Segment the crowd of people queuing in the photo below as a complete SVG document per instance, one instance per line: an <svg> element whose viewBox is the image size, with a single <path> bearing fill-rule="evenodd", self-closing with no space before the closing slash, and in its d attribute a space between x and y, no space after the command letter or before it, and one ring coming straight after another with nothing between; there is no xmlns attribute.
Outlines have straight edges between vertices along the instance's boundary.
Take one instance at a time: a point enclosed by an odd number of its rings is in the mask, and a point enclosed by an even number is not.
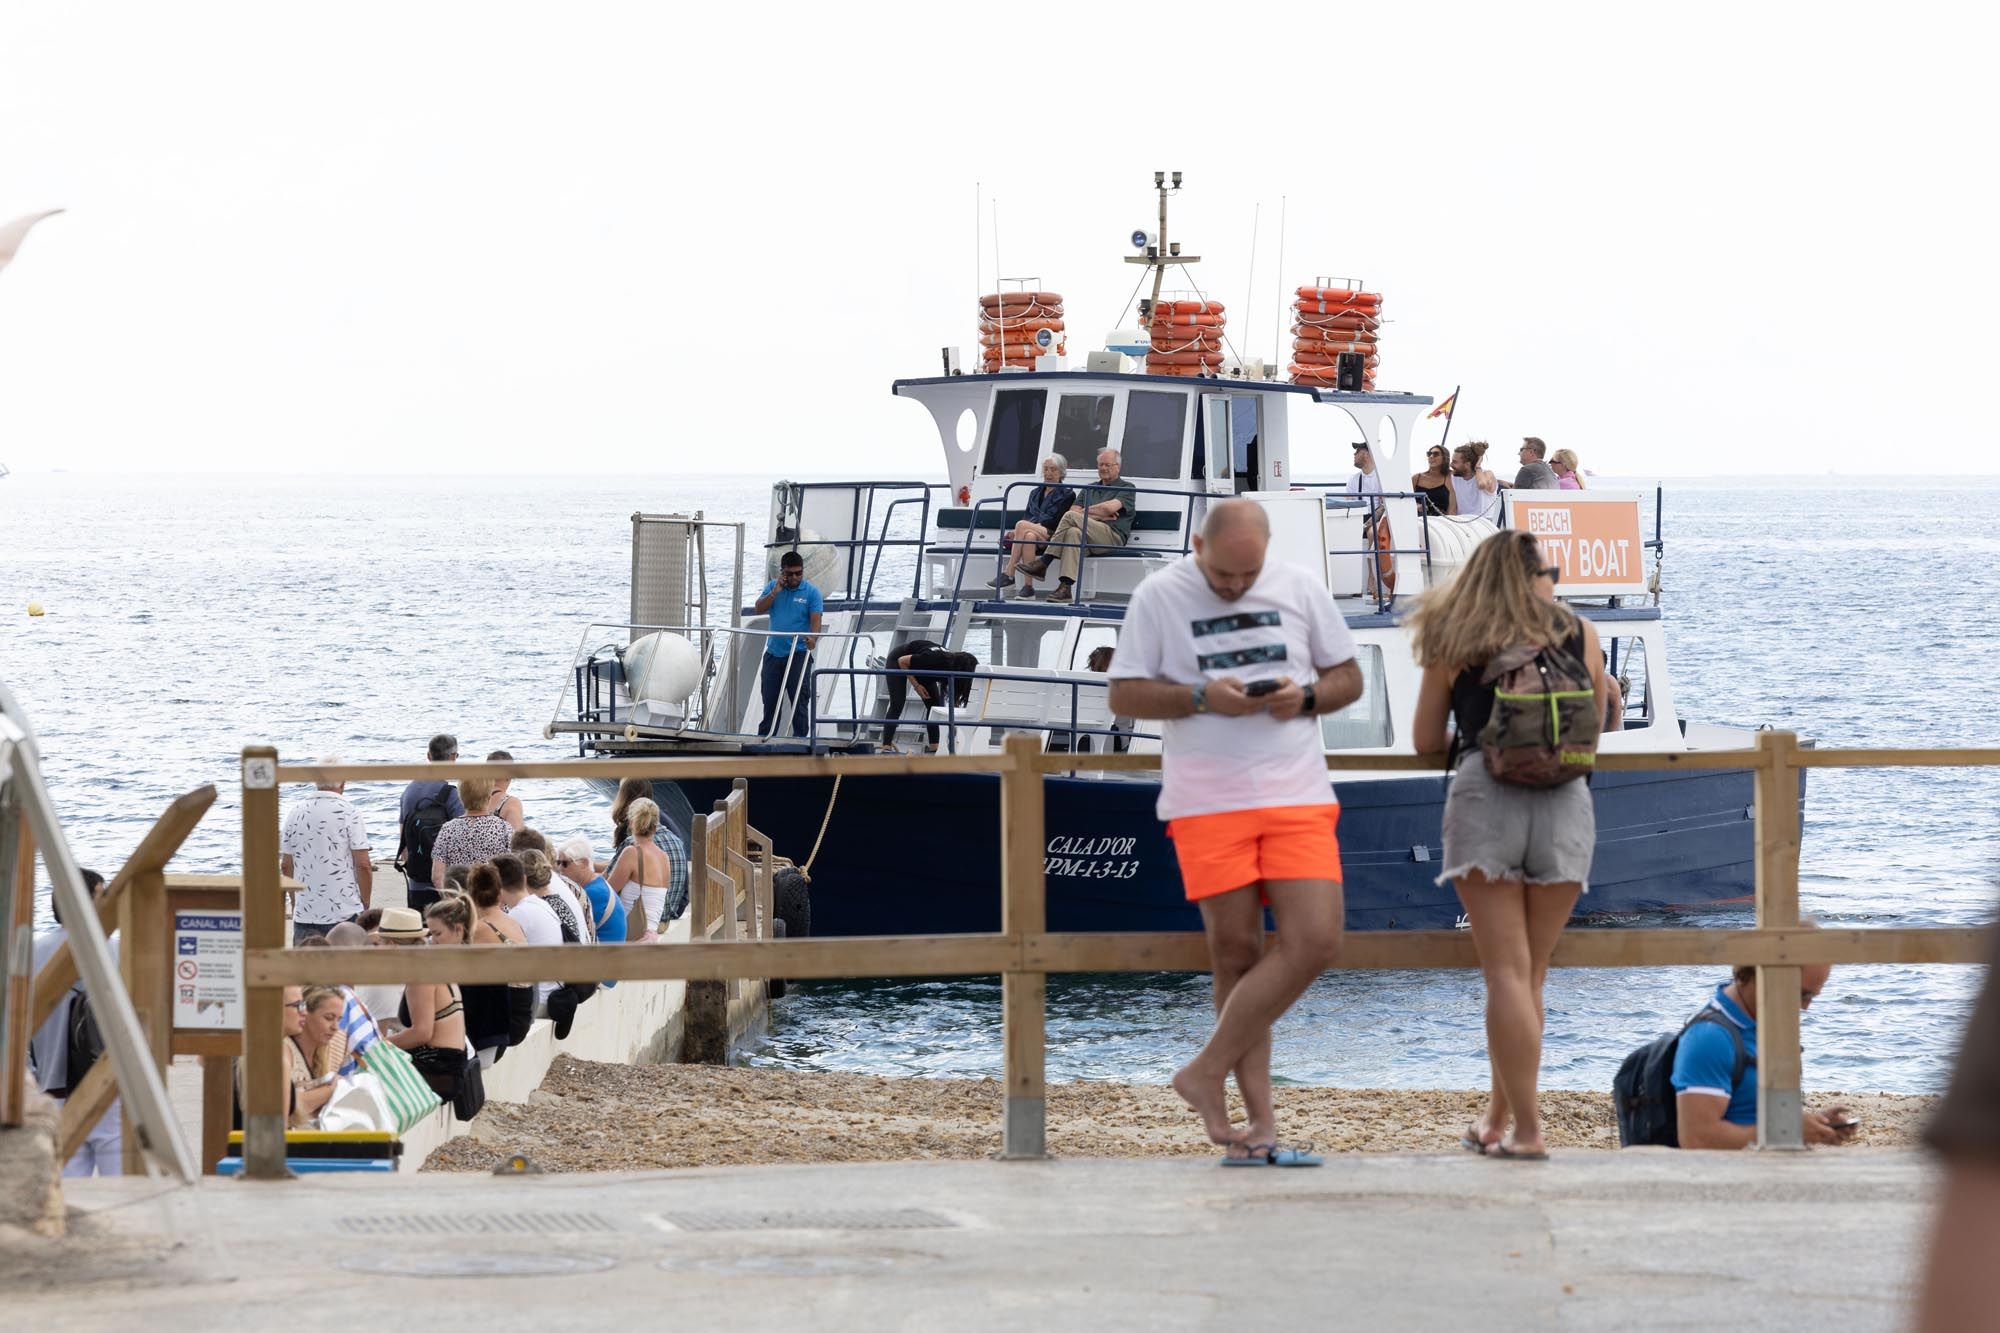
<svg viewBox="0 0 2000 1333"><path fill-rule="evenodd" d="M360 813L337 783L324 783L291 805L281 826L281 870L300 882L293 909L293 941L297 947L547 946L653 943L688 906L688 858L682 839L663 818L646 779L623 781L614 800L609 855L600 857L592 837L578 832L556 843L528 823L523 803L505 780L468 776L455 781L412 781L402 794L395 861L407 884L406 905L374 906L371 841ZM548 982L519 984L296 987L285 998L286 1059L292 1082L291 1123L311 1124L340 1076L353 1074L367 1047L382 1039L402 1048L440 1097L452 1103L467 1086L469 1065L490 1066L545 1016L561 1039L602 983ZM440 734L429 741L427 759L443 764L459 757L455 737ZM488 760L510 762L511 754L495 750Z"/></svg>

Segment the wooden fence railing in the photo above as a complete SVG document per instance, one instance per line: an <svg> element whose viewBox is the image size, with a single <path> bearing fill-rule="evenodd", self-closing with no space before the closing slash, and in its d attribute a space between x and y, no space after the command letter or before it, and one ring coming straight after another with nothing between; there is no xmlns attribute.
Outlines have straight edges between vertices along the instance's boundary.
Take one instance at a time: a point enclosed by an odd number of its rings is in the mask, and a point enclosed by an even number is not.
<svg viewBox="0 0 2000 1333"><path fill-rule="evenodd" d="M1003 979L1005 1089L1004 1157L1044 1156L1045 982L1049 972L1207 970L1206 948L1199 933L1048 933L1044 897L1044 775L1082 770L1141 770L1158 767L1157 755L1043 755L1038 738L1017 735L1000 755L698 757L525 763L280 766L271 748L243 751L246 1023L246 1176L269 1179L284 1176L280 987L303 983L516 982L559 980L810 978L1000 974ZM279 785L329 780L349 782L508 776L527 779L829 776L997 772L1001 785L1003 926L997 934L798 939L728 939L735 913L724 913L723 938L698 928L691 943L654 948L444 947L415 950L292 950L283 947L278 851ZM1917 750L1801 749L1791 732L1763 732L1752 750L1600 755L1604 771L1746 769L1755 772L1757 849L1754 929L1628 929L1566 932L1552 960L1556 967L1604 967L1753 964L1759 968L1759 1146L1800 1147L1799 967L1817 963L1976 963L1986 960L1983 928L1800 929L1798 901L1799 829L1798 772L1801 768L2000 766L2000 749ZM1349 932L1339 966L1375 968L1464 968L1478 965L1470 936L1458 931ZM1326 761L1332 771L1436 771L1436 757L1336 755ZM694 920L712 924L714 912L703 906Z"/></svg>

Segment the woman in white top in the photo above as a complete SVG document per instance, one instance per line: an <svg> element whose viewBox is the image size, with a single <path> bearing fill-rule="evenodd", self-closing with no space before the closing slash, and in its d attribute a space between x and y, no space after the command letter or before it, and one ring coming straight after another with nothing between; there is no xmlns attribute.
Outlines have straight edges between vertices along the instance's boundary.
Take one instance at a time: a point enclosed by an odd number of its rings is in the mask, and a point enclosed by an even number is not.
<svg viewBox="0 0 2000 1333"><path fill-rule="evenodd" d="M653 940L664 913L668 882L671 872L667 856L652 841L660 822L659 806L651 799L641 798L631 802L624 810L632 840L619 854L607 873L608 884L618 892L628 912L628 939ZM631 932L630 923L643 908L644 933L637 936Z"/></svg>

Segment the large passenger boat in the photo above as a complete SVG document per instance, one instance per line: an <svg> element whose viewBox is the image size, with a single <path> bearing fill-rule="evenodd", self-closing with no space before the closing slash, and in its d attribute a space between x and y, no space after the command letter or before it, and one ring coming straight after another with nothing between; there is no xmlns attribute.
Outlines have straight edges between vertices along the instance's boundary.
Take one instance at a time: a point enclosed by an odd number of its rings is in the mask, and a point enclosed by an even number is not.
<svg viewBox="0 0 2000 1333"><path fill-rule="evenodd" d="M1115 335L1072 367L1053 294L1024 289L984 304L986 327L1033 308L1041 326L988 338L981 368L899 380L891 388L934 420L947 480L779 483L760 536L697 516L635 515L630 618L585 630L550 734L571 734L587 756L872 751L883 748L902 646L921 639L977 658L962 705L946 690L929 716L950 753L990 753L1021 733L1055 753L1158 750L1158 732L1111 715L1099 648L1116 648L1125 607L1139 582L1185 556L1209 502L1240 495L1266 506L1274 532L1270 556L1313 569L1355 633L1365 688L1360 700L1320 724L1329 753L1409 755L1418 678L1400 613L1501 525L1534 530L1563 571L1560 594L1596 627L1623 699L1623 729L1605 733L1603 751L1737 749L1753 742L1750 732L1686 719L1678 709L1658 595L1661 497L1628 491L1502 491L1490 517L1445 516L1390 481L1379 495L1334 472L1357 440L1369 442L1381 478L1409 478L1431 397L1372 388L1378 355L1302 357L1282 372L1199 342L1194 359L1160 359L1162 315L1205 313L1215 302L1161 293L1164 273L1187 262L1165 238L1167 188L1161 181L1161 232L1134 236L1156 276L1142 331ZM1000 810L994 774L758 779L750 786L752 817L781 855L811 867L811 930L836 935L999 930ZM1626 914L1748 900L1754 876L1751 776L1745 771L1680 769L1592 776L1599 839L1583 913ZM1079 771L1047 780L1048 923L1058 931L1199 929L1182 893L1174 851L1155 815L1157 773ZM1451 927L1461 911L1451 886L1439 884L1444 773L1342 772L1337 776L1348 926L1358 929ZM1080 554L1073 602L1006 595L992 587L1011 531L1049 455L1070 461L1069 486L1091 485L1094 457L1117 449L1138 512L1127 544ZM792 549L825 599L824 633L801 684L808 734L788 736L789 698L774 737L760 736L759 671L771 630L753 601ZM699 778L655 785L669 819L682 825L725 793L726 782ZM905 749L925 743L917 690L895 689L908 702L895 738ZM707 568L718 526L735 531L733 573ZM1337 289L1318 282L1295 304L1339 308ZM728 578L728 615L710 612L709 587Z"/></svg>

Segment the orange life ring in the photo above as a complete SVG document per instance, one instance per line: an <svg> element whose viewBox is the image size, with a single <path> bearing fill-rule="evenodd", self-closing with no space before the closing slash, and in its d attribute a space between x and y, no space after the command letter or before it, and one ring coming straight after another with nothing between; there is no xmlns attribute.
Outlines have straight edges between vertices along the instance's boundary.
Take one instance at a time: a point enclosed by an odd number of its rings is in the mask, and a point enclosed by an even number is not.
<svg viewBox="0 0 2000 1333"><path fill-rule="evenodd" d="M1374 543L1377 552L1376 556L1377 576L1383 589L1393 596L1396 580L1392 542L1387 514L1378 511L1374 520Z"/></svg>
<svg viewBox="0 0 2000 1333"><path fill-rule="evenodd" d="M988 308L997 308L1006 304L1027 304L1060 305L1064 299L1060 294L1051 292L1010 292L982 295L979 299L980 306Z"/></svg>
<svg viewBox="0 0 2000 1333"><path fill-rule="evenodd" d="M1199 365L1219 365L1224 358L1220 351L1190 351L1168 352L1153 351L1148 353L1147 360L1148 365L1182 366Z"/></svg>
<svg viewBox="0 0 2000 1333"><path fill-rule="evenodd" d="M1196 300L1161 300L1153 306L1153 312L1177 315L1195 315L1204 314L1221 315L1225 309L1221 302Z"/></svg>
<svg viewBox="0 0 2000 1333"><path fill-rule="evenodd" d="M1288 367L1289 376L1293 383L1329 386L1337 384L1337 367L1293 364ZM1375 382L1372 371L1364 371L1363 391L1372 391Z"/></svg>
<svg viewBox="0 0 2000 1333"><path fill-rule="evenodd" d="M1307 352L1292 352L1292 363L1310 370L1317 365L1330 379L1340 368L1340 360L1331 356L1313 356ZM1382 367L1382 362L1375 356L1362 356L1362 374L1373 374Z"/></svg>
<svg viewBox="0 0 2000 1333"><path fill-rule="evenodd" d="M1372 347L1348 346L1327 343L1313 344L1300 342L1295 344L1293 359L1302 364L1320 364L1337 365L1339 356L1345 354L1361 354L1366 365L1379 361L1379 353Z"/></svg>
<svg viewBox="0 0 2000 1333"><path fill-rule="evenodd" d="M1150 322L1153 328L1168 327L1205 327L1222 328L1226 321L1222 315L1197 313L1186 314L1164 313L1156 313Z"/></svg>
<svg viewBox="0 0 2000 1333"><path fill-rule="evenodd" d="M1355 343L1376 344L1380 337L1375 331L1356 329L1316 329L1300 326L1293 329L1296 342L1314 344Z"/></svg>
<svg viewBox="0 0 2000 1333"><path fill-rule="evenodd" d="M1153 345L1164 350L1176 350L1191 346L1219 347L1222 342L1221 336L1213 331L1197 330L1155 330L1150 337Z"/></svg>
<svg viewBox="0 0 2000 1333"><path fill-rule="evenodd" d="M1381 327L1381 321L1372 316L1367 316L1344 313L1339 315L1321 316L1295 314L1294 330L1307 329L1337 331L1345 330L1374 331Z"/></svg>
<svg viewBox="0 0 2000 1333"><path fill-rule="evenodd" d="M1150 375L1177 377L1210 378L1209 371L1203 367L1172 366L1168 365L1155 366L1149 365L1146 373Z"/></svg>
<svg viewBox="0 0 2000 1333"><path fill-rule="evenodd" d="M981 332L1022 329L1031 330L1046 327L1061 330L1064 326L1064 320L1059 316L1023 314L1004 318L981 317L978 323Z"/></svg>
<svg viewBox="0 0 2000 1333"><path fill-rule="evenodd" d="M1037 341L1039 333L1046 333L1056 342L1064 341L1066 336L1061 327L1038 330L1008 328L1005 332L981 332L978 337L981 344L988 347L1009 343L1033 343Z"/></svg>
<svg viewBox="0 0 2000 1333"><path fill-rule="evenodd" d="M1382 299L1381 294L1345 288L1302 286L1295 290L1299 303L1322 303L1340 306L1380 306Z"/></svg>

